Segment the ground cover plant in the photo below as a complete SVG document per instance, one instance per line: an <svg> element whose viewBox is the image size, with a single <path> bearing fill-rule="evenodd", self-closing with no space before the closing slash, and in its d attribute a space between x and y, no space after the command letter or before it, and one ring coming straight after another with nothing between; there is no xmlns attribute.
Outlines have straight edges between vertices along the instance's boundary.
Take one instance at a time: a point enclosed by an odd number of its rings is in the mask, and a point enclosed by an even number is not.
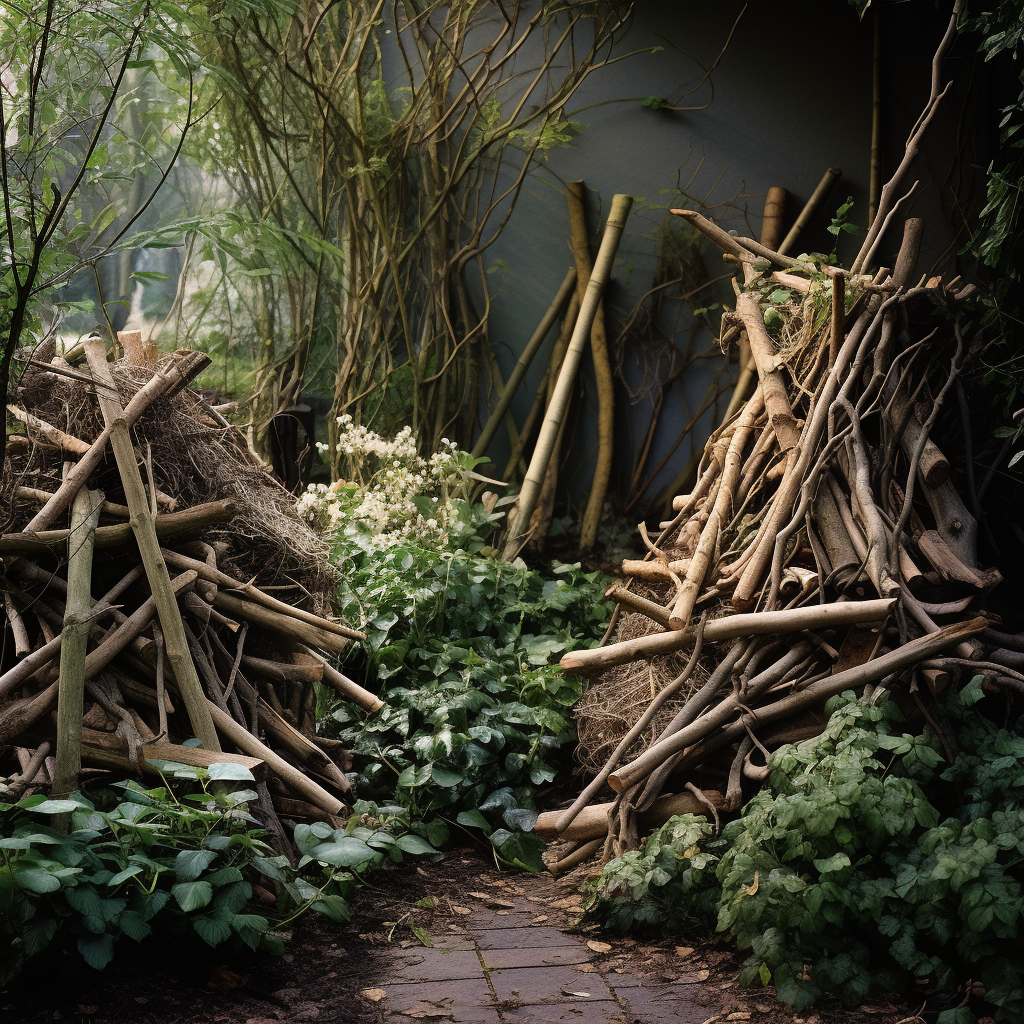
<svg viewBox="0 0 1024 1024"><path fill-rule="evenodd" d="M474 459L449 442L427 460L417 455L417 441L407 429L391 441L344 420L340 443L349 465L349 482L308 491L300 507L325 524L341 579L340 612L347 621L360 622L368 638L346 666L388 703L382 711L368 715L350 703L335 701L324 707L324 730L338 734L356 760L358 792L372 799L394 801L426 823L430 840L443 843L451 823L485 830L502 862L538 868L543 842L522 829L532 826L535 804L558 773L559 752L576 737L569 711L579 696L579 682L563 675L551 661L598 632L610 610L604 599L605 578L572 565L557 565L547 574L501 559L488 543L503 512L494 493L471 501Z"/></svg>
<svg viewBox="0 0 1024 1024"><path fill-rule="evenodd" d="M0 985L13 980L36 956L81 957L91 968L102 969L114 959L117 944L124 939L140 942L153 936L197 938L211 947L229 943L278 952L283 948L279 931L309 909L339 921L348 920L347 898L366 872L409 855L434 854L433 846L409 829L408 815L399 808L358 802L344 828L333 828L325 823L295 826L294 840L301 857L295 865L274 851L246 807L256 796L248 770L236 764L213 764L208 770L160 761L165 784L148 789L133 781L117 784L118 798L107 791L94 800L77 793L59 800L33 795L16 804L0 803ZM276 889L277 899L253 913L254 884Z"/></svg>
<svg viewBox="0 0 1024 1024"><path fill-rule="evenodd" d="M769 784L716 839L709 824L689 816L673 819L649 838L643 848L612 861L587 888L586 908L594 918L615 929L680 928L698 921L727 933L751 953L741 980L747 984L773 984L781 1000L800 1009L830 991L854 1006L873 991L912 987L923 993L952 993L973 981L983 988L986 1008L997 1022L1019 1020L1024 1007L1024 960L1018 950L1024 907L1023 775L1024 737L994 724L973 707L983 695L980 675L943 707L943 742L930 726L917 735L906 731L897 704L856 701L850 693L834 700L828 727L819 737L779 749L772 758ZM976 1019L969 1007L961 1006L940 1013L939 1024L966 1024Z"/></svg>

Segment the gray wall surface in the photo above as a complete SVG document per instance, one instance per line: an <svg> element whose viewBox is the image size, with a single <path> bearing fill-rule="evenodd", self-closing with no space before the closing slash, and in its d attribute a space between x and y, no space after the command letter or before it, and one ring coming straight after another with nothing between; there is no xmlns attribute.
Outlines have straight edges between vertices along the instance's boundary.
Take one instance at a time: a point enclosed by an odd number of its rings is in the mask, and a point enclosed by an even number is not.
<svg viewBox="0 0 1024 1024"><path fill-rule="evenodd" d="M550 150L545 164L527 181L506 229L487 253L492 288L500 281L492 306L491 336L505 376L541 317L570 263L564 182L583 178L589 191L592 234L597 234L614 192L636 196L606 301L612 341L637 300L653 285L659 239L674 207L696 207L737 233L758 237L765 191L774 184L788 189L787 227L830 165L844 172L795 250L832 252L836 241L826 229L840 204L852 196L851 222L863 225L866 219L871 139L872 25L841 0L796 0L783 7L762 2L668 3L640 0L617 54L660 47L659 52L639 52L593 74L576 95L577 106L566 115L587 126L570 144ZM653 332L631 332L623 344L623 385L618 386L616 460L612 497L625 496L651 414L656 382L669 372L668 342L683 356L709 350L714 334L704 325L694 328L691 307L677 298L665 303ZM890 173L902 155L906 135L927 97L931 57L948 15L927 2L911 2L883 8L885 170ZM947 144L963 123L965 106L954 95L936 122L933 136L941 141L923 154L914 173L924 184L906 210L927 218L928 229L919 269L956 257L942 186L957 167ZM661 459L697 411L724 364L720 354L696 359L669 390L645 474ZM593 373L585 362L584 388L588 401L578 425L565 478L576 502L587 494L597 447ZM716 419L712 409L669 460L644 498L649 501L701 448ZM515 398L514 412L520 425L530 407L550 341ZM708 276L717 278L728 271L714 247L703 246ZM651 95L694 110L646 110L641 101ZM839 240L839 258L848 265L860 240L844 233ZM698 297L703 305L732 300L728 283ZM504 466L509 448L502 430L491 448L494 464ZM883 265L899 245L899 229L881 247ZM716 70L700 85L735 25L735 32ZM720 309L707 314L716 332Z"/></svg>

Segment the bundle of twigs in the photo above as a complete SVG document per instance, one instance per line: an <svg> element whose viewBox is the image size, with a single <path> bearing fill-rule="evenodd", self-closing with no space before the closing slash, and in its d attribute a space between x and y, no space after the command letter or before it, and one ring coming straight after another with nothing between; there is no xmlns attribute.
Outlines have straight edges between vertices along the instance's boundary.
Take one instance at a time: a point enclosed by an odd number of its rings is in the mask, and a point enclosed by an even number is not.
<svg viewBox="0 0 1024 1024"><path fill-rule="evenodd" d="M711 436L691 492L674 499L675 516L654 540L641 528L648 555L623 564L624 575L642 582L648 596L636 595L630 585L613 587L620 639L563 657L563 669L597 675L638 661L690 655L685 666L662 688L570 808L540 816L536 830L546 838L567 838L582 814L591 828L555 867L565 867L601 850L605 859L636 846L640 828L665 818L654 811L666 790L689 791L690 807L712 815L741 806L745 788L764 780L771 749L821 732L828 698L851 689L871 697L895 690L934 725L925 701L966 668L986 675L995 686L1024 689L1022 639L992 632L989 619L969 611L1002 579L998 571L979 566L977 542L981 495L967 474L970 510L950 478L949 463L930 433L971 354L956 313L975 288L912 277L924 224L909 218L894 267L864 274L896 209L899 183L942 96L938 70L955 28L956 14L933 65L932 96L907 145L907 157L883 192L879 213L850 272L781 255L751 240L732 236L695 212L673 211L707 236L739 270L735 310L724 318L722 340L747 344L757 370L754 391ZM640 738L681 690L676 713L643 748ZM697 689L688 684L702 658L715 669ZM607 785L615 799L601 808L596 829L592 802Z"/></svg>
<svg viewBox="0 0 1024 1024"><path fill-rule="evenodd" d="M75 368L67 358L31 359L11 413L26 430L9 438L6 490L12 519L0 540L8 637L0 667L0 760L5 800L42 788L59 797L98 775L154 772L154 760L204 767L220 761L239 761L254 773L263 823L286 845L279 818L322 819L341 815L350 792L347 752L315 735L315 683L324 683L372 710L382 703L342 675L329 661L362 634L322 614L334 579L321 541L295 513L293 500L258 463L241 436L187 386L210 361L201 353L179 351L150 367L124 334L126 357L111 365L102 339L94 335L83 344L87 365ZM202 746L184 745L193 736Z"/></svg>

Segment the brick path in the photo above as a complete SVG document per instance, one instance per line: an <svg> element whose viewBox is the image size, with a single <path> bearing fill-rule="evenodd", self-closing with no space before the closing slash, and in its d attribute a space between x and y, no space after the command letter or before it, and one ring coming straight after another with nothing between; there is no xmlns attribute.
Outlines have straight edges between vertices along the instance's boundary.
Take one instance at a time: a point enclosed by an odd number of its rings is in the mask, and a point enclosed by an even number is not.
<svg viewBox="0 0 1024 1024"><path fill-rule="evenodd" d="M552 925L564 922L564 915L548 904L571 904L571 900L536 895L539 886L527 884L529 896L520 887L506 884L487 893L469 893L456 898L465 906L447 901L452 914L437 914L429 930L432 947L408 943L384 947L377 989L365 993L385 1011L390 1024L418 1024L424 1020L458 1024L701 1024L716 1012L695 1000L696 991L709 972L684 970L670 984L628 973L607 955L611 948L598 942L595 953L585 936L567 933Z"/></svg>

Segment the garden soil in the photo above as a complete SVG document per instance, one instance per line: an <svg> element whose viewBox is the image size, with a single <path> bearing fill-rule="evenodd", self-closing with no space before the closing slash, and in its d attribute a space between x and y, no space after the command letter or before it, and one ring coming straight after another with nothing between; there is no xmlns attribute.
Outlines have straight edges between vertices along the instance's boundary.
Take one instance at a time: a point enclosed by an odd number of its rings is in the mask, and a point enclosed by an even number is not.
<svg viewBox="0 0 1024 1024"><path fill-rule="evenodd" d="M777 1024L928 1024L949 1004L879 998L854 1011L827 1000L800 1014L782 1007L763 989L743 990L735 983L741 960L727 944L692 933L647 941L614 936L580 924L578 887L583 876L504 874L479 850L455 849L433 866L406 866L375 873L353 901L353 921L345 927L311 914L299 922L283 957L234 957L199 947L194 939L175 949L145 945L132 949L122 942L122 956L108 972L96 973L86 968L61 980L53 963L0 996L0 1021L4 1024L273 1024L418 1024L422 1021L446 1024L660 1024L747 1021ZM554 979L555 997L529 994L538 978ZM460 961L481 967L477 981L454 969Z"/></svg>

